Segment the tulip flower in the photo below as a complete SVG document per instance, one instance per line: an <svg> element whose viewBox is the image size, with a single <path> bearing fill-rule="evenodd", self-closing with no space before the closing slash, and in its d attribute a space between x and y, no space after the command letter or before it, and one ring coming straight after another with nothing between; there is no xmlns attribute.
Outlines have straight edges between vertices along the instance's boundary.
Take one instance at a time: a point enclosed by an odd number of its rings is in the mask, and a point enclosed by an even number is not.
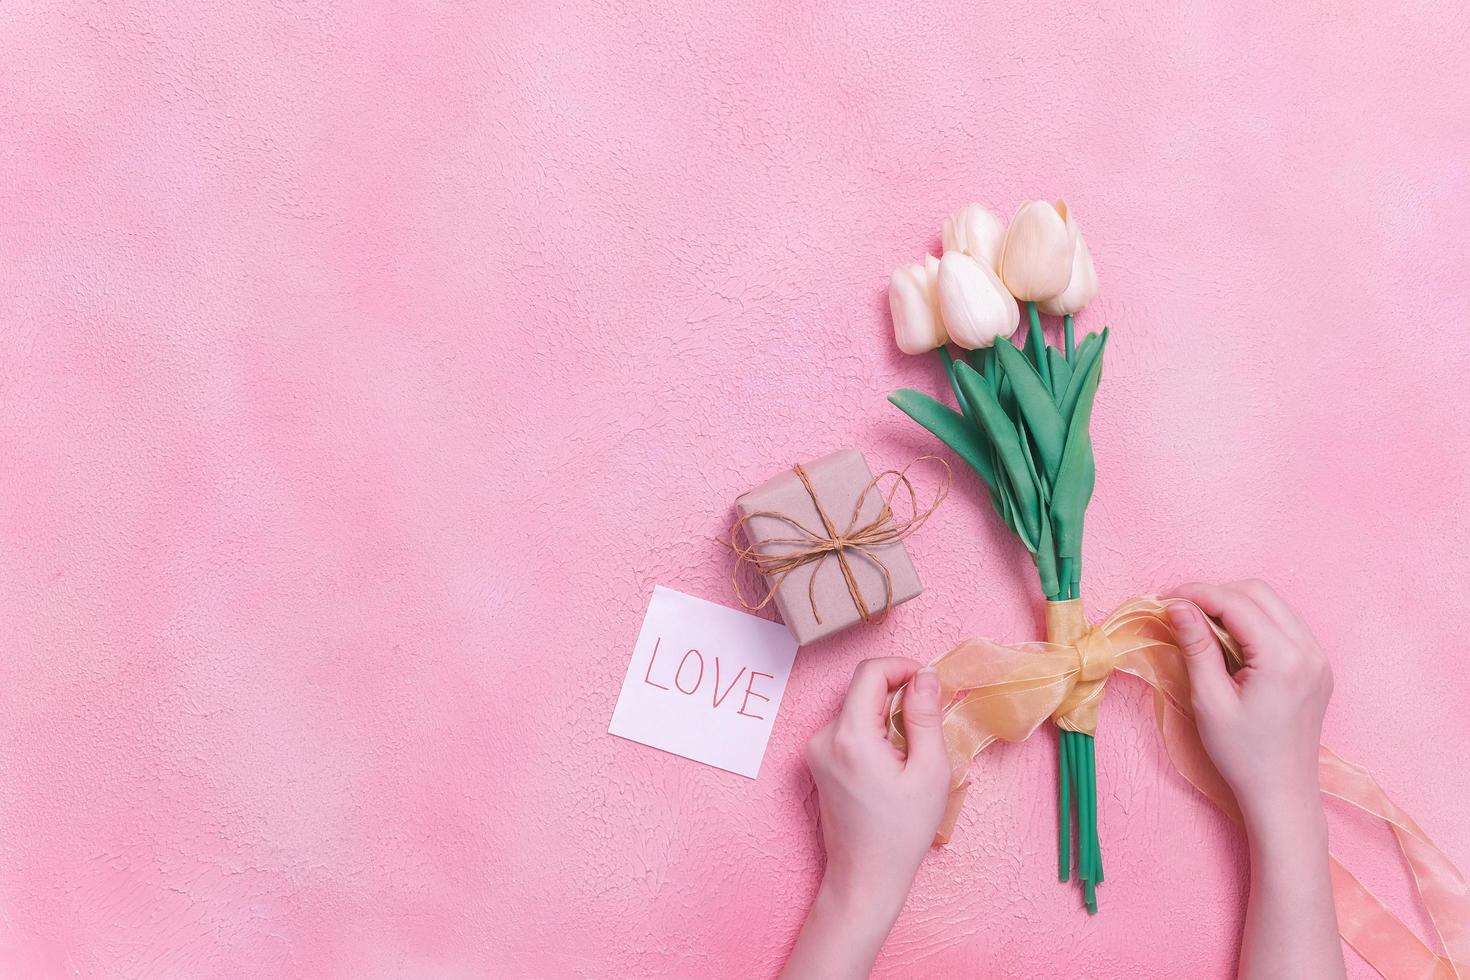
<svg viewBox="0 0 1470 980"><path fill-rule="evenodd" d="M942 227L942 237L944 252L957 251L967 254L993 269L997 270L1005 237L1005 224L994 214L979 204L972 204L945 218Z"/></svg>
<svg viewBox="0 0 1470 980"><path fill-rule="evenodd" d="M1013 296L1022 302L1038 302L1051 299L1065 291L1071 276L1073 249L1072 235L1067 223L1065 201L1054 206L1047 201L1029 201L1022 205L1008 228L1003 246L1000 267L1000 277Z"/></svg>
<svg viewBox="0 0 1470 980"><path fill-rule="evenodd" d="M1066 223L1073 242L1070 279L1066 288L1059 294L1038 304L1040 311L1049 315L1070 317L1081 310L1096 296L1099 286L1093 263L1080 231L1070 211L1066 212Z"/></svg>
<svg viewBox="0 0 1470 980"><path fill-rule="evenodd" d="M1008 338L1019 326L1019 310L1015 300L989 266L964 252L950 250L939 263L938 276L939 305L944 325L951 340L963 348L974 350L993 346L997 339Z"/></svg>
<svg viewBox="0 0 1470 980"><path fill-rule="evenodd" d="M889 296L897 346L906 354L921 354L942 346L947 340L944 324L940 315L937 283L940 260L931 255L922 263L912 263L898 267L891 275Z"/></svg>

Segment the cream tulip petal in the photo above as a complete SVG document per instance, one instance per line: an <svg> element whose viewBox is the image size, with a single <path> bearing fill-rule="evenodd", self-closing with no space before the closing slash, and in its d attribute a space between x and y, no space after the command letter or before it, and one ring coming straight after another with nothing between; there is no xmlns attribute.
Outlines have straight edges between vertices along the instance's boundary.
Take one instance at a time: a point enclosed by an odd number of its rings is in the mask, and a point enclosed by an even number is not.
<svg viewBox="0 0 1470 980"><path fill-rule="evenodd" d="M950 339L967 350L992 346L997 338L1010 336L1019 325L1019 309L996 275L985 265L964 252L948 252L940 261L938 283L942 321Z"/></svg>
<svg viewBox="0 0 1470 980"><path fill-rule="evenodd" d="M999 217L980 204L970 204L944 219L942 230L943 251L959 251L970 255L993 269L997 267L1005 235L1005 226Z"/></svg>
<svg viewBox="0 0 1470 980"><path fill-rule="evenodd" d="M963 251L963 246L959 229L956 220L956 214L944 217L941 231L942 251L946 253L952 251Z"/></svg>
<svg viewBox="0 0 1470 980"><path fill-rule="evenodd" d="M890 310L893 318L896 344L905 354L923 354L943 344L946 337L937 306L937 262L905 265L894 270L890 280Z"/></svg>
<svg viewBox="0 0 1470 980"><path fill-rule="evenodd" d="M1001 257L1000 274L1005 286L1018 301L1041 301L1049 299L1064 291L1070 279L1072 264L1072 240L1061 212L1048 201L1030 201L1021 206L1007 231Z"/></svg>
<svg viewBox="0 0 1470 980"><path fill-rule="evenodd" d="M1060 316L1073 315L1085 307L1097 294L1099 286L1092 259L1079 230L1075 238L1070 279L1066 289L1056 297L1038 303L1039 310L1047 315ZM1069 222L1074 229L1075 223Z"/></svg>

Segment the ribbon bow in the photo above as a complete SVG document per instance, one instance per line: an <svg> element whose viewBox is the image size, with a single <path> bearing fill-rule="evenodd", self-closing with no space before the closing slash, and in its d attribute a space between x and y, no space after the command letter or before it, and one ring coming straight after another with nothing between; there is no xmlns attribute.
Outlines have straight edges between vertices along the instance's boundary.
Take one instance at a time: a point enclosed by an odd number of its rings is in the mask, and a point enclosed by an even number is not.
<svg viewBox="0 0 1470 980"><path fill-rule="evenodd" d="M1161 597L1145 596L1127 601L1094 627L1087 624L1079 599L1047 603L1047 641L1002 645L986 639L968 639L933 663L939 678L944 711L943 730L952 771L951 797L935 843L949 841L967 786L972 759L995 740L1024 741L1049 717L1063 728L1094 734L1103 690L1113 672L1131 674L1153 687L1156 722L1173 765L1185 778L1232 819L1241 819L1233 795L1208 758L1193 722L1188 674ZM1335 856L1329 856L1340 935L1386 978L1470 978L1470 889L1457 869L1404 811L1391 801L1370 773L1322 746L1318 749L1320 790L1387 823L1412 874L1415 888L1446 953L1436 954L1359 881ZM1239 645L1219 623L1209 620L1233 671L1244 663ZM889 738L903 750L902 690L895 695L889 718Z"/></svg>

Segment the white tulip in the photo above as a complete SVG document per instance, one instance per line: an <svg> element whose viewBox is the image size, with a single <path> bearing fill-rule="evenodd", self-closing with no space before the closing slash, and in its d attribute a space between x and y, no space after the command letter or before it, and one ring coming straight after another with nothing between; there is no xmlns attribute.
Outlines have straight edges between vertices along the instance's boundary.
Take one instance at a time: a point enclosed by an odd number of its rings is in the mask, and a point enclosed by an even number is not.
<svg viewBox="0 0 1470 980"><path fill-rule="evenodd" d="M1029 201L1021 206L1008 228L1002 252L1000 275L1006 286L1017 300L1039 302L1053 298L1065 290L1070 279L1073 253L1073 241L1065 218L1066 202L1060 202L1055 206L1045 201Z"/></svg>
<svg viewBox="0 0 1470 980"><path fill-rule="evenodd" d="M951 340L967 350L990 347L999 339L1009 337L1019 326L1019 307L990 266L963 252L952 251L946 253L940 262L938 276L939 303L944 325Z"/></svg>
<svg viewBox="0 0 1470 980"><path fill-rule="evenodd" d="M998 269L1005 236L1005 225L997 216L981 205L972 204L945 218L942 227L942 237L944 252L957 251L965 253L994 269Z"/></svg>
<svg viewBox="0 0 1470 980"><path fill-rule="evenodd" d="M923 264L915 263L900 266L892 273L890 283L890 308L893 320L897 346L906 354L922 354L942 346L947 340L944 324L939 313L938 280L940 260L929 254Z"/></svg>
<svg viewBox="0 0 1470 980"><path fill-rule="evenodd" d="M1066 316L1075 314L1085 307L1097 294L1099 286L1093 263L1079 228L1071 212L1065 213L1067 227L1073 243L1070 279L1065 290L1051 299L1040 302L1037 308L1043 313L1054 316Z"/></svg>

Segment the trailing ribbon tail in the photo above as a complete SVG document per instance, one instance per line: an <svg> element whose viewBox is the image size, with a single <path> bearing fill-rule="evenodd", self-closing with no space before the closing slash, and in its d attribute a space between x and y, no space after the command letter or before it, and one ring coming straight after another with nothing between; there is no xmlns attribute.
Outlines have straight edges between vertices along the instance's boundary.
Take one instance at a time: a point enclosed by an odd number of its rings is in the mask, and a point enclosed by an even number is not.
<svg viewBox="0 0 1470 980"><path fill-rule="evenodd" d="M1156 723L1174 767L1195 787L1234 820L1241 819L1234 798L1201 746L1191 710L1188 675L1160 596L1144 596L1126 602L1095 627L1086 626L1079 599L1047 604L1048 640L1005 645L982 639L967 640L934 662L945 707L943 727L952 771L952 793L935 843L947 843L962 805L972 759L994 741L1023 741L1048 719L1069 730L1093 734L1103 689L1114 670L1136 676L1154 689ZM1346 761L1324 746L1318 755L1321 792L1387 822L1410 869L1415 888L1445 951L1438 955L1353 876L1334 855L1331 860L1333 890L1340 934L1369 964L1390 980L1470 980L1470 885L1449 860L1386 794L1367 770ZM1239 646L1219 624L1211 621L1233 671L1243 663ZM889 737L903 749L902 694L894 696L889 722Z"/></svg>

